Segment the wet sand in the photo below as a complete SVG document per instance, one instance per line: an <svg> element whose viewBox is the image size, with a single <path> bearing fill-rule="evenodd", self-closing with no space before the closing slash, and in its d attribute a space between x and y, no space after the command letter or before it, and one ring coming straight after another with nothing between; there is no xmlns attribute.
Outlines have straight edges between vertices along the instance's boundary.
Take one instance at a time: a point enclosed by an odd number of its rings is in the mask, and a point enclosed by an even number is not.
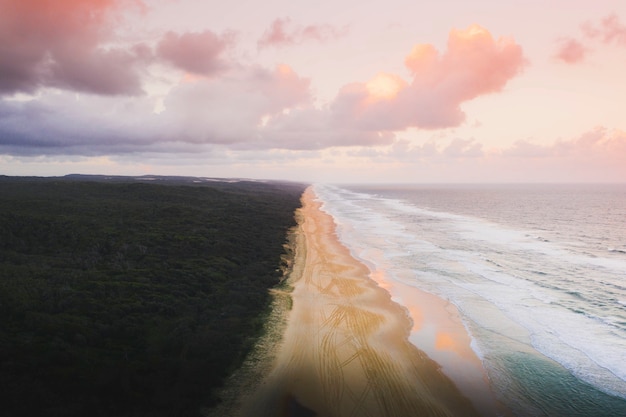
<svg viewBox="0 0 626 417"><path fill-rule="evenodd" d="M337 416L467 416L478 415L471 402L463 396L451 380L442 372L441 367L408 341L413 324L402 307L392 301L389 293L370 278L370 270L351 256L349 252L337 239L333 219L321 210L310 187L303 195L303 207L299 210L300 230L296 259L291 279L293 306L287 317L287 323L282 341L274 357L271 369L242 407L241 416Z"/></svg>
<svg viewBox="0 0 626 417"><path fill-rule="evenodd" d="M413 323L409 339L411 343L439 364L443 373L451 379L465 396L469 398L481 416L512 416L510 410L503 404L497 400L486 372L480 359L476 354L471 346L472 341L457 309L452 303L397 280L391 280L387 278L383 270L374 270L370 275L379 285L391 294L393 300L403 306L408 310Z"/></svg>

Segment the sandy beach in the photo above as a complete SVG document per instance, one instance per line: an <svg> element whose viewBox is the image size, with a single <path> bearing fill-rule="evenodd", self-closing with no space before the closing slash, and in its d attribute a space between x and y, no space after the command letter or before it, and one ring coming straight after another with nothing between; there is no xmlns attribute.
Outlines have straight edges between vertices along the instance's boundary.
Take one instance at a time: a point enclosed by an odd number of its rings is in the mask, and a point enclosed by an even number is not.
<svg viewBox="0 0 626 417"><path fill-rule="evenodd" d="M298 251L292 276L293 302L282 341L275 354L272 368L243 407L241 414L245 416L449 416L470 416L478 414L470 402L442 372L440 366L408 341L412 324L404 309L392 301L389 293L369 278L370 272L366 266L355 260L337 238L332 217L322 211L310 187L303 195L303 207L299 210L300 228Z"/></svg>

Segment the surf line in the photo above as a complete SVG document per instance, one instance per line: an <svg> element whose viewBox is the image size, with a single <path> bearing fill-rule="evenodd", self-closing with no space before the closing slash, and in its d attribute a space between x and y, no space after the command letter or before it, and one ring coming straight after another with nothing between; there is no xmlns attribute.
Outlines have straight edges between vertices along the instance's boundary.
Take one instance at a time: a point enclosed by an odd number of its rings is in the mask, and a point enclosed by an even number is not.
<svg viewBox="0 0 626 417"><path fill-rule="evenodd" d="M293 415L342 416L364 415L383 416L418 415L441 416L479 415L473 404L441 370L441 366L408 340L413 325L404 308L392 300L391 295L373 280L370 269L352 256L350 252L337 238L336 227L332 216L320 209L322 204L310 186L304 193L298 215L306 256L297 258L302 264L297 278L293 283L293 307L287 316L287 324L281 345L271 370L243 410L243 416L289 416Z"/></svg>

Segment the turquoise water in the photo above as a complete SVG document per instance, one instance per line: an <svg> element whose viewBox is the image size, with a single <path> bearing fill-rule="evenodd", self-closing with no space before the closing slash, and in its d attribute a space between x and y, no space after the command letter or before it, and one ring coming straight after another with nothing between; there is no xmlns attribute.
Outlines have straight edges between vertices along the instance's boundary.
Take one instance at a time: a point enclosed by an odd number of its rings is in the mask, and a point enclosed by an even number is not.
<svg viewBox="0 0 626 417"><path fill-rule="evenodd" d="M315 191L337 223L339 236L343 243L365 262L376 267L385 267L390 278L448 300L456 305L473 340L473 348L483 362L496 396L517 416L626 416L626 185L434 186L395 187L348 187L316 186Z"/></svg>

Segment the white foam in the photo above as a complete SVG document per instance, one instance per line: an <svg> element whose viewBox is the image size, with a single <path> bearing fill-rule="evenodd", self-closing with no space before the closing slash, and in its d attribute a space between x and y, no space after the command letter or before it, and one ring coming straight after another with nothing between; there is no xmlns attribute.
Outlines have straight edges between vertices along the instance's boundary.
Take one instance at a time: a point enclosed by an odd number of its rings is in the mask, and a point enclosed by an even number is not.
<svg viewBox="0 0 626 417"><path fill-rule="evenodd" d="M351 249L361 248L357 256L377 267L377 260L364 249L375 246L388 263L412 272L415 280L412 284L450 300L474 323L523 343L530 343L539 351L563 365L579 378L607 392L626 398L626 362L623 358L626 347L626 335L616 331L615 323L624 322L624 316L611 314L595 317L568 310L563 303L574 303L573 293L582 292L595 282L610 282L618 285L626 265L622 260L585 256L560 246L555 239L540 237L532 232L513 229L480 219L418 208L402 201L329 187L316 186L315 190L323 204L322 209L333 216L338 225L338 234L343 243ZM477 305L484 299L507 318L498 319L490 315L495 310ZM483 361L486 356L481 350L481 341L472 339L472 347ZM526 330L528 335L508 327L512 321ZM408 274L389 274L394 279ZM626 299L620 298L618 303L626 306Z"/></svg>

